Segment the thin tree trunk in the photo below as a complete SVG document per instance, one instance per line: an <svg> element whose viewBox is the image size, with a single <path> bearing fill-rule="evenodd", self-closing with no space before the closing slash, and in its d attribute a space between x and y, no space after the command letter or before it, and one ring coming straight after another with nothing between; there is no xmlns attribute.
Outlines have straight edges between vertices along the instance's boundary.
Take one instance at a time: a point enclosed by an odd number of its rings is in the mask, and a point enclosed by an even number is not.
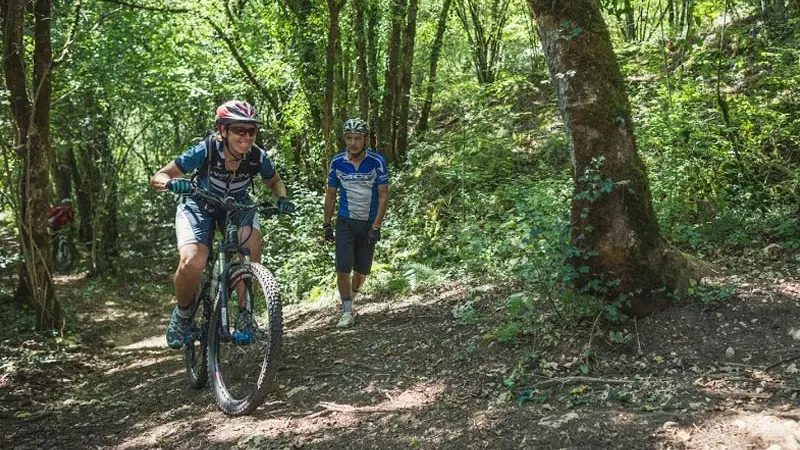
<svg viewBox="0 0 800 450"><path fill-rule="evenodd" d="M72 184L70 167L67 158L66 151L58 151L54 158L53 170L56 195L56 202L66 199L72 199Z"/></svg>
<svg viewBox="0 0 800 450"><path fill-rule="evenodd" d="M359 115L364 120L369 120L369 88L367 62L367 35L365 25L365 0L353 0L353 6L355 14L354 25L354 30L356 41L356 52L357 72L356 85L358 93L359 103Z"/></svg>
<svg viewBox="0 0 800 450"><path fill-rule="evenodd" d="M441 53L441 49L444 36L446 30L447 20L451 3L452 0L444 0L438 22L436 35L431 50L429 75L426 90L426 97L422 109L418 126L418 130L421 134L426 131L428 126L428 121L435 91L435 85L437 77L437 72L438 60Z"/></svg>
<svg viewBox="0 0 800 450"><path fill-rule="evenodd" d="M574 270L574 282L583 292L603 298L612 308L635 315L643 315L670 304L672 293L685 291L694 268L683 255L669 247L661 236L652 204L646 168L638 153L626 89L607 29L595 0L529 0L536 17L552 81L557 90L559 105L567 130L574 171L575 191L571 206L573 255L569 260Z"/></svg>
<svg viewBox="0 0 800 450"><path fill-rule="evenodd" d="M403 52L403 63L402 82L399 108L397 132L397 139L395 147L395 157L399 160L405 160L408 147L410 96L412 82L413 64L415 43L417 11L418 0L409 0Z"/></svg>
<svg viewBox="0 0 800 450"><path fill-rule="evenodd" d="M347 119L347 105L349 104L348 91L348 76L350 69L346 63L353 58L342 58L342 48L341 39L337 39L334 56L336 62L335 69L335 104L338 120L334 128L338 151L344 151L345 147L342 126ZM347 0L341 0L339 7L342 8Z"/></svg>
<svg viewBox="0 0 800 450"><path fill-rule="evenodd" d="M307 132L307 136L301 141L316 149L320 144L320 133L323 128L324 82L322 73L319 69L322 63L321 50L318 44L316 18L319 13L317 3L311 0L283 0L282 4L289 10L289 16L294 18L294 36L288 41L298 56L297 72L309 110L312 126ZM324 171L328 168L323 164L316 166L325 158L316 158L312 165L315 168L305 174L310 180L325 180L316 173L311 173L319 169ZM311 157L304 157L304 161L308 161Z"/></svg>
<svg viewBox="0 0 800 450"><path fill-rule="evenodd" d="M20 200L18 221L25 271L19 282L26 284L17 289L17 295L25 295L34 308L36 315L36 325L39 330L53 329L61 325L62 311L56 297L51 273L52 269L50 239L47 229L47 215L50 205L50 170L52 153L50 143L50 121L52 50L50 31L51 21L51 0L36 0L34 4L32 101L25 87L26 73L24 62L24 25L26 0L7 0L3 6L4 45L4 71L17 129L17 148L23 159L23 168L20 184Z"/></svg>
<svg viewBox="0 0 800 450"><path fill-rule="evenodd" d="M89 183L84 182L84 180L91 179L90 175L82 176L80 167L71 144L66 150L66 157L69 165L77 195L76 202L79 220L78 227L78 235L81 242L87 243L91 243L94 237L92 223L93 211L91 197L92 199L92 190Z"/></svg>
<svg viewBox="0 0 800 450"><path fill-rule="evenodd" d="M496 66L502 46L503 30L508 17L510 0L492 0L491 6L487 6L485 0L456 0L455 8L467 36L468 44L471 50L471 55L479 83L486 84L494 82L496 77Z"/></svg>
<svg viewBox="0 0 800 450"><path fill-rule="evenodd" d="M675 27L675 9L674 0L667 0L668 20L670 26L673 30Z"/></svg>
<svg viewBox="0 0 800 450"><path fill-rule="evenodd" d="M333 111L333 107L335 91L335 76L337 48L339 44L339 0L327 0L329 19L328 38L326 55L325 76L325 91L323 107L323 138L325 145L325 162L324 167L328 167L330 161L333 155L333 141L335 138L332 132Z"/></svg>
<svg viewBox="0 0 800 450"><path fill-rule="evenodd" d="M367 0L367 20L368 24L367 35L367 59L368 67L369 99L370 105L369 109L370 137L370 147L375 148L377 147L376 137L380 126L380 113L381 97L379 93L378 76L378 56L377 31L380 18L378 6Z"/></svg>
<svg viewBox="0 0 800 450"><path fill-rule="evenodd" d="M685 47L687 52L692 47L692 43L694 39L694 0L688 0L687 5L685 21L686 30L685 33L685 39L686 43Z"/></svg>
<svg viewBox="0 0 800 450"><path fill-rule="evenodd" d="M399 83L399 75L401 52L401 37L403 21L405 14L405 0L392 0L391 20L392 24L389 40L388 63L386 68L385 85L383 104L383 116L381 122L380 133L378 137L383 155L390 161L394 161L394 142L395 134L397 95Z"/></svg>
<svg viewBox="0 0 800 450"><path fill-rule="evenodd" d="M631 0L624 0L625 25L624 30L625 30L624 34L626 42L631 42L635 41L636 37L636 27L634 13L634 8Z"/></svg>

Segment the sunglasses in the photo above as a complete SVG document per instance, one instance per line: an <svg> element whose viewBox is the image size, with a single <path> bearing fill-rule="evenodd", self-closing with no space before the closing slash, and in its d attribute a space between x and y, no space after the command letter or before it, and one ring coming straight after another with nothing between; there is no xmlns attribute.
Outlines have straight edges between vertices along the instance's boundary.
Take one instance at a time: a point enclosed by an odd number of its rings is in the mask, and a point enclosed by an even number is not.
<svg viewBox="0 0 800 450"><path fill-rule="evenodd" d="M229 131L239 136L244 136L245 134L251 137L256 135L258 128L252 127L235 127L231 126L233 127L229 127Z"/></svg>

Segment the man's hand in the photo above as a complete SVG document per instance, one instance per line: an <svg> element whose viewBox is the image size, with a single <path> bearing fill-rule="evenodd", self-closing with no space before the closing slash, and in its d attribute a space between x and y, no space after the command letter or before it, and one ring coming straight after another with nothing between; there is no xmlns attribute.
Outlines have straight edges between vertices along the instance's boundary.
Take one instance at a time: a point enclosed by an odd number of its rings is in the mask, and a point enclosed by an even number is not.
<svg viewBox="0 0 800 450"><path fill-rule="evenodd" d="M379 241L380 241L381 236L380 229L378 228L371 228L368 233L368 244L370 245L374 245Z"/></svg>
<svg viewBox="0 0 800 450"><path fill-rule="evenodd" d="M172 178L165 184L165 188L177 194L185 194L191 192L191 184L190 180L183 179L179 178Z"/></svg>
<svg viewBox="0 0 800 450"><path fill-rule="evenodd" d="M334 241L335 243L335 238L334 231L331 224L326 222L323 226L324 230L324 237L325 241L333 243Z"/></svg>
<svg viewBox="0 0 800 450"><path fill-rule="evenodd" d="M285 197L281 197L277 199L277 204L279 212L284 213L290 214L294 212L296 208L294 204L289 200Z"/></svg>

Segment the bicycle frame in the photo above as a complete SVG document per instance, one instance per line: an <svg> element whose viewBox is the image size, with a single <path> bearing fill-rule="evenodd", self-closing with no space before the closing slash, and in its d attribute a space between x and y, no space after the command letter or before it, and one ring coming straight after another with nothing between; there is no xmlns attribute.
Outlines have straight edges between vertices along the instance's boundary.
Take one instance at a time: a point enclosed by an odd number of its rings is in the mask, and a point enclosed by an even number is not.
<svg viewBox="0 0 800 450"><path fill-rule="evenodd" d="M217 249L211 268L211 288L210 293L213 297L214 303L221 302L221 312L219 332L222 342L232 342L236 344L246 344L250 342L250 337L234 335L230 331L228 307L228 275L232 267L239 264L246 265L250 263L250 251L239 243L238 228L232 219L233 214L240 211L244 212L256 209L257 205L237 203L229 197L222 200L202 188L196 187L190 195L208 202L225 211L225 217L215 221L215 228L224 229L223 238L217 245ZM249 311L253 309L251 289L247 284L243 287L244 305L239 304ZM241 255L241 262L234 259L236 255ZM213 258L209 254L209 264Z"/></svg>

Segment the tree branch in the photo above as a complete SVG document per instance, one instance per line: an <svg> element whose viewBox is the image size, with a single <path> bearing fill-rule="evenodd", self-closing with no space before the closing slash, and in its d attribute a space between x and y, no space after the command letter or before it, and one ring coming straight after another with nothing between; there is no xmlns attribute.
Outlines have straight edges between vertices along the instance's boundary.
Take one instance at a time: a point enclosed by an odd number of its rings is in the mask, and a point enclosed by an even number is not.
<svg viewBox="0 0 800 450"><path fill-rule="evenodd" d="M116 4L130 8L139 9L158 12L181 13L196 13L193 10L184 8L177 8L157 7L137 4L123 1L119 0L100 0L104 2Z"/></svg>
<svg viewBox="0 0 800 450"><path fill-rule="evenodd" d="M75 40L76 31L78 27L80 16L81 9L82 5L82 0L78 0L75 5L74 18L69 30L64 46L59 57L52 62L52 66L54 67L60 64L66 58L69 53L69 49L71 45Z"/></svg>
<svg viewBox="0 0 800 450"><path fill-rule="evenodd" d="M609 384L631 384L636 382L632 380L616 379L608 379L580 376L573 376L569 377L557 378L539 382L534 384L535 388L545 387L555 385L562 385L576 383L588 384L592 383Z"/></svg>
<svg viewBox="0 0 800 450"><path fill-rule="evenodd" d="M104 2L112 3L131 8L160 12L184 14L190 14L202 19L212 27L220 39L224 41L245 76L248 80L270 104L270 105L278 118L280 114L280 110L275 96L266 89L257 79L238 50L235 43L231 37L224 33L221 27L210 18L192 9L180 8L168 8L147 6L118 0L100 0Z"/></svg>

